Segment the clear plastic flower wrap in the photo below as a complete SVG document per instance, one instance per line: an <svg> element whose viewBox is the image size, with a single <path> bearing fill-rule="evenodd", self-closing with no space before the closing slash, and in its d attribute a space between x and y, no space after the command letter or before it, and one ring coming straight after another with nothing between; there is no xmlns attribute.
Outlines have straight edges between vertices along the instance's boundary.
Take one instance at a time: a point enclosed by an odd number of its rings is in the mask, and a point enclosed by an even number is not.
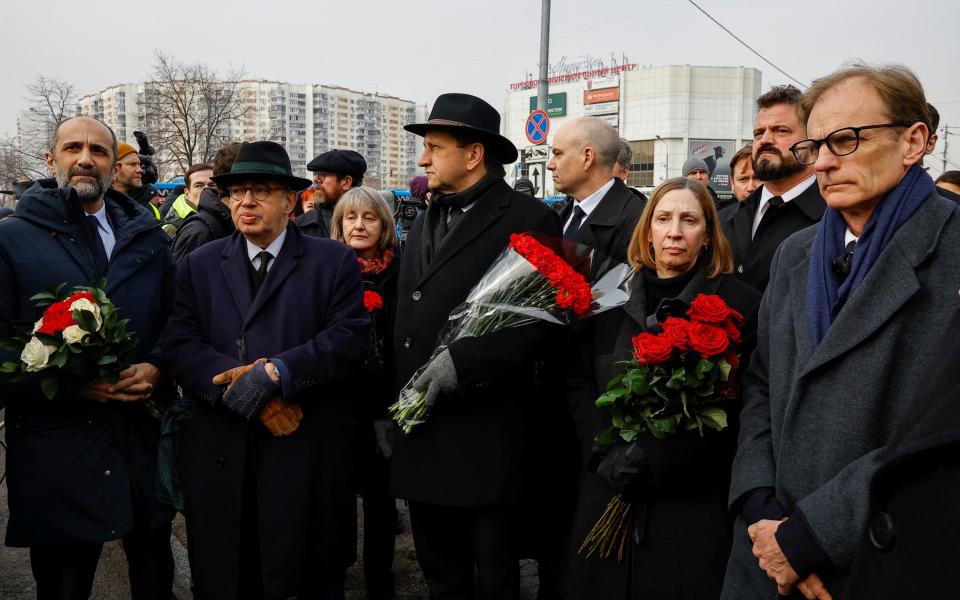
<svg viewBox="0 0 960 600"><path fill-rule="evenodd" d="M470 292L465 302L452 312L440 334L437 347L431 355L431 360L455 341L464 337L480 337L506 328L523 326L539 321L562 325L595 315L623 304L629 299L625 283L632 271L627 265L617 263L585 246L539 234L525 233L512 235L509 244ZM428 411L424 390L415 388L414 383L428 365L424 365L414 374L390 409L393 418L407 434L426 419Z"/></svg>

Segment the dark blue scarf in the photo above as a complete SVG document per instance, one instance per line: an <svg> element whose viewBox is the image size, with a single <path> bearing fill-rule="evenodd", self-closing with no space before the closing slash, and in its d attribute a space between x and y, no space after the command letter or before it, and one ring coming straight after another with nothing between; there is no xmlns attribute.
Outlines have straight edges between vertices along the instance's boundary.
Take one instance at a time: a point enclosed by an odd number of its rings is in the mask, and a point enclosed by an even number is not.
<svg viewBox="0 0 960 600"><path fill-rule="evenodd" d="M935 189L933 181L927 173L915 164L897 185L874 208L855 246L850 273L844 279L832 269L832 262L844 253L846 224L838 210L827 208L817 231L811 254L807 290L808 318L814 348L819 345L840 309L859 286L889 241L900 226L907 221Z"/></svg>

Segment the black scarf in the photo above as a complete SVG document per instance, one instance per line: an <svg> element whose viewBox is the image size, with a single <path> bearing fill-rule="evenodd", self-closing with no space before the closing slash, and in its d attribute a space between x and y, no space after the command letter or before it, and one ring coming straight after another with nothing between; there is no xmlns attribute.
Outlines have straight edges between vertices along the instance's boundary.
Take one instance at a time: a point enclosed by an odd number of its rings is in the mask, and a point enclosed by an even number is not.
<svg viewBox="0 0 960 600"><path fill-rule="evenodd" d="M452 194L442 194L438 192L433 192L432 200L426 214L423 228L421 248L421 267L423 272L438 252L449 233L447 226L447 216L451 208L463 209L477 201L486 191L496 183L503 180L504 172L502 168L495 168L487 173L477 183L463 191Z"/></svg>

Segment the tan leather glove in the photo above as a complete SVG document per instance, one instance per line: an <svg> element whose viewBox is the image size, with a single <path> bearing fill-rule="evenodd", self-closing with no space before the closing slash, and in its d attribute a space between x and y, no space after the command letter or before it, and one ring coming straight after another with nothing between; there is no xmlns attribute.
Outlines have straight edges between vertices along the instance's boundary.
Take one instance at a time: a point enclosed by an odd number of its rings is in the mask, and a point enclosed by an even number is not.
<svg viewBox="0 0 960 600"><path fill-rule="evenodd" d="M253 369L256 365L267 361L267 358L261 358L250 364L233 368L218 374L213 377L212 382L215 385L228 384L227 390L229 390L240 377Z"/></svg>
<svg viewBox="0 0 960 600"><path fill-rule="evenodd" d="M266 405L260 415L260 420L273 436L280 437L289 435L297 430L303 417L303 413L298 403L287 403L279 398L274 398Z"/></svg>

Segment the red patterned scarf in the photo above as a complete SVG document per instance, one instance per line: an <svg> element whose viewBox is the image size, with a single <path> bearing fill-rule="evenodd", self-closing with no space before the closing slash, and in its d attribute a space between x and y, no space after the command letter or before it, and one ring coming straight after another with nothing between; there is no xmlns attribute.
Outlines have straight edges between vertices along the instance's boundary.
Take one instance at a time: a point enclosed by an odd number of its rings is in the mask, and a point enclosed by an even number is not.
<svg viewBox="0 0 960 600"><path fill-rule="evenodd" d="M375 275L384 272L388 267L394 257L394 252L391 250L386 250L371 259L365 259L358 256L358 261L362 275Z"/></svg>

